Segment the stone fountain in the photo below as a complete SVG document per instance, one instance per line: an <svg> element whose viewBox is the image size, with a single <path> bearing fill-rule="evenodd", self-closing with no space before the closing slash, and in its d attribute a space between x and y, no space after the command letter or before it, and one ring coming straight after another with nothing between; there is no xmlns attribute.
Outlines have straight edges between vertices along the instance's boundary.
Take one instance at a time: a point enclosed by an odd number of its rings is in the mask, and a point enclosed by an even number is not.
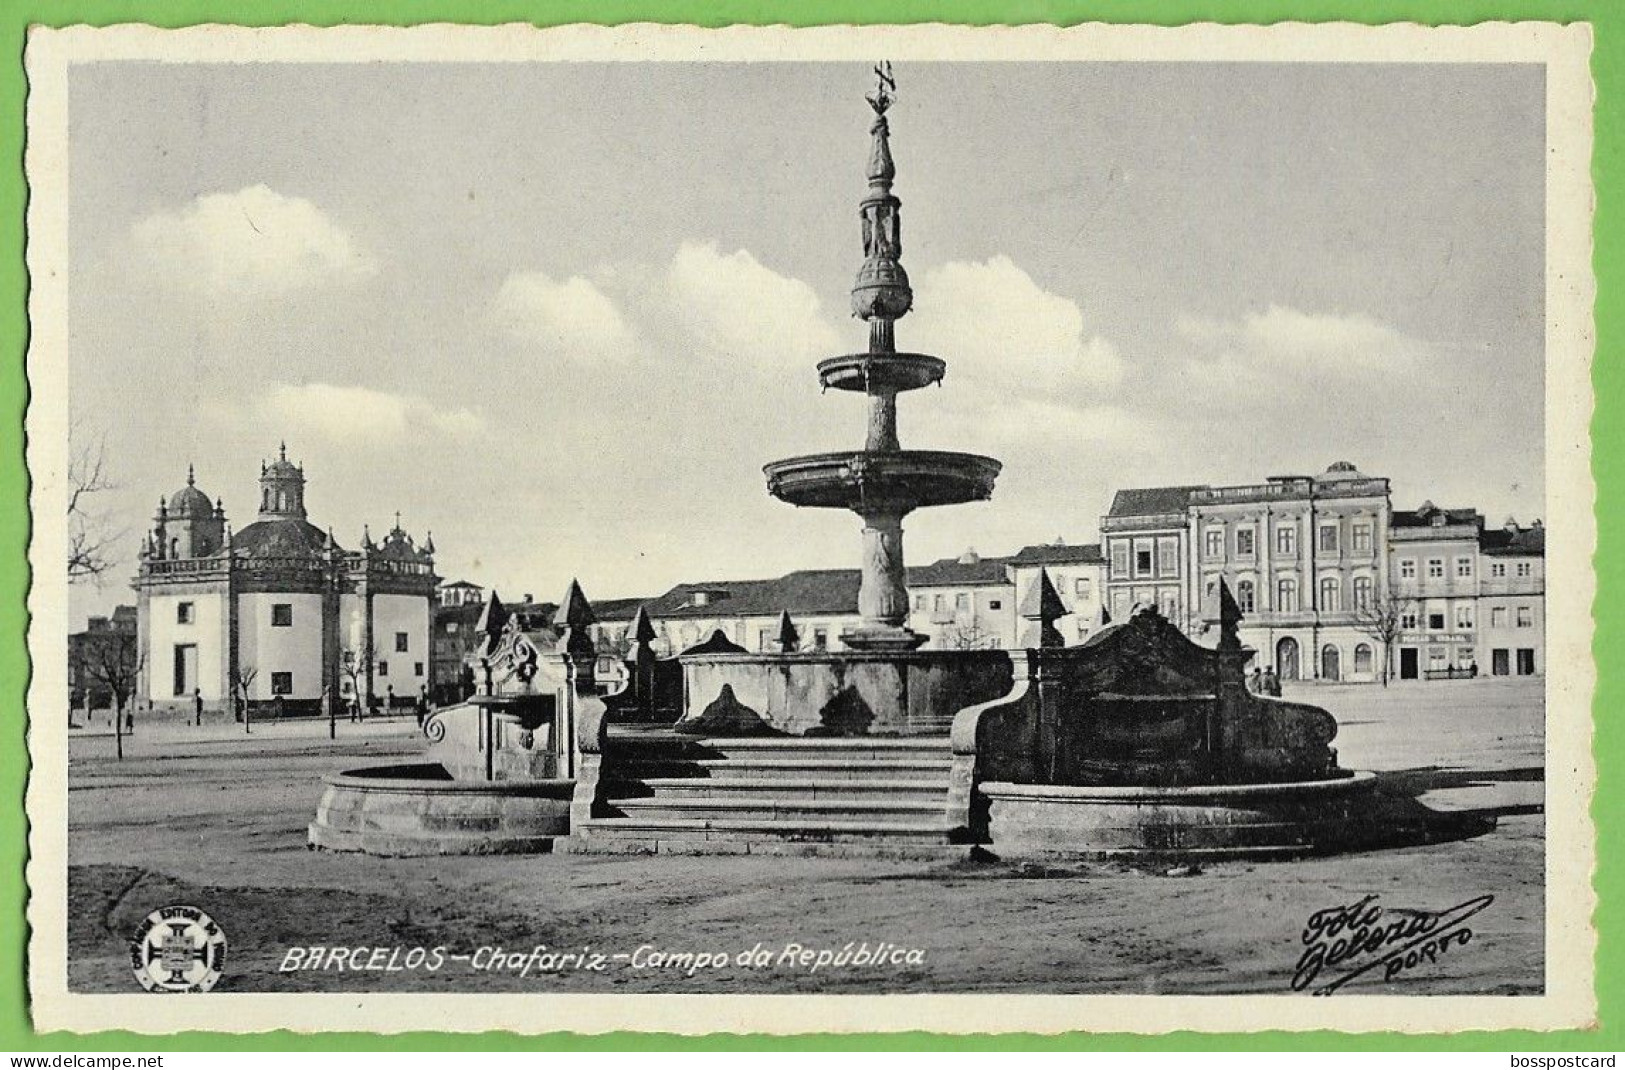
<svg viewBox="0 0 1625 1070"><path fill-rule="evenodd" d="M770 494L793 505L845 509L857 513L863 521L859 610L863 623L841 637L847 648L865 651L901 651L917 649L927 639L905 627L909 604L903 548L902 520L915 509L989 499L1001 465L991 458L963 453L901 449L897 427L897 395L941 382L947 365L939 357L896 350L895 323L912 309L913 294L902 263L900 200L891 192L896 169L890 148L887 112L894 100L890 68L881 68L877 89L866 98L874 113L867 171L868 189L860 204L864 257L851 294L852 313L870 325L867 351L833 357L818 363L822 387L865 394L868 400L868 427L864 450L802 456L774 462L764 467Z"/></svg>
<svg viewBox="0 0 1625 1070"><path fill-rule="evenodd" d="M429 720L432 763L331 777L310 838L314 846L390 853L555 849L573 852L878 854L947 859L971 854L1274 858L1458 836L1484 830L1484 824L1446 818L1384 791L1377 778L1338 767L1335 718L1318 707L1252 694L1243 673L1254 653L1239 642L1240 609L1220 581L1217 646L1200 646L1148 605L1067 648L1054 624L1066 609L1044 571L1021 597L1022 647L1015 650L933 650L909 628L901 521L916 509L987 499L1000 463L974 454L902 449L897 434L897 395L942 381L946 364L935 356L896 351L895 324L913 305L904 269L887 112L896 97L888 66L873 94L867 193L861 202L864 260L852 292L853 312L869 323L868 349L819 363L822 385L866 395L869 419L864 449L790 458L764 467L770 494L798 506L849 509L863 519L859 624L841 637L846 650L801 649L793 621L783 616L777 652L748 652L719 634L673 657L656 657L651 622L639 612L622 684L610 690L595 685L591 606L572 583L550 651L541 651L495 610L486 614L482 694Z"/></svg>

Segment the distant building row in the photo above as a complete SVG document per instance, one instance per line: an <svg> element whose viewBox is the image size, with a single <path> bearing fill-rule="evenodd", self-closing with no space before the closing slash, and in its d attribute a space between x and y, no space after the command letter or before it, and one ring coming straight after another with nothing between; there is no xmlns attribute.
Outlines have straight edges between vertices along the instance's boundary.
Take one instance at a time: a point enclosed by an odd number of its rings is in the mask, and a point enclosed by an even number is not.
<svg viewBox="0 0 1625 1070"><path fill-rule="evenodd" d="M1424 505L1413 511L1392 509L1388 479L1367 477L1345 461L1316 476L1286 476L1243 487L1181 486L1120 491L1101 523L1101 544L1028 546L1006 557L962 556L908 569L912 629L930 636L932 647L1009 648L1020 633L1017 605L1045 569L1069 612L1057 624L1069 645L1085 641L1107 617L1123 620L1137 602L1152 604L1199 640L1217 625L1217 582L1224 577L1243 610L1242 639L1258 651L1257 666L1273 668L1284 679L1376 681L1385 670L1400 679L1533 675L1544 673L1544 533L1541 524L1488 526L1478 511ZM627 626L640 605L649 611L662 653L678 652L717 631L749 650L775 649L780 612L789 611L801 633L803 648L840 648L840 633L857 623L857 570L808 570L772 579L683 583L654 598L595 603L595 637L604 652L625 647ZM443 586L434 639L437 682L456 680L471 647L483 592L471 584ZM544 622L553 607L527 601L517 608Z"/></svg>

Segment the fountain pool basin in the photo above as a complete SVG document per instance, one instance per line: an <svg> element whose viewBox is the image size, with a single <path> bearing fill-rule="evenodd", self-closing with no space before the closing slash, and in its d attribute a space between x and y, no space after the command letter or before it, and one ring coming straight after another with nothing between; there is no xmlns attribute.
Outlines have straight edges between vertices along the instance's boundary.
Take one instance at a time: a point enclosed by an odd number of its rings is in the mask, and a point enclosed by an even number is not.
<svg viewBox="0 0 1625 1070"><path fill-rule="evenodd" d="M436 855L544 853L551 850L555 839L568 834L570 803L575 784L574 779L472 781L455 779L438 763L360 768L327 777L315 820L308 828L308 846L317 849L398 857Z"/></svg>

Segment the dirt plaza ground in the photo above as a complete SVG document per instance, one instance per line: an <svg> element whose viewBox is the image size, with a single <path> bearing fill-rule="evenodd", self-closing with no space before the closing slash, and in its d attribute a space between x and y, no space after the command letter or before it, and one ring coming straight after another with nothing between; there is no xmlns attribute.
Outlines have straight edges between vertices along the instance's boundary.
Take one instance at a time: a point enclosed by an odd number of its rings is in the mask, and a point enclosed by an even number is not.
<svg viewBox="0 0 1625 1070"><path fill-rule="evenodd" d="M1217 863L1192 871L1104 862L1033 864L768 857L535 856L390 860L307 851L304 838L327 772L417 755L423 743L411 721L340 726L335 743L324 724L255 725L251 737L232 727L140 726L119 762L104 722L75 732L70 745L69 983L75 991L135 992L128 943L147 912L179 902L202 908L221 924L231 944L221 991L395 991L1289 993L1310 915L1369 896L1393 918L1494 897L1471 921L1472 940L1386 980L1379 968L1349 982L1342 994L1534 993L1543 987L1543 701L1539 679L1482 679L1392 686L1300 686L1287 696L1322 704L1338 716L1341 764L1379 771L1433 808L1494 814L1498 828L1472 840L1286 863ZM294 948L366 948L341 960L372 969L280 970ZM440 949L441 968L405 968L414 948L420 958ZM842 952L846 962L817 964L817 952ZM696 968L690 954L726 960Z"/></svg>

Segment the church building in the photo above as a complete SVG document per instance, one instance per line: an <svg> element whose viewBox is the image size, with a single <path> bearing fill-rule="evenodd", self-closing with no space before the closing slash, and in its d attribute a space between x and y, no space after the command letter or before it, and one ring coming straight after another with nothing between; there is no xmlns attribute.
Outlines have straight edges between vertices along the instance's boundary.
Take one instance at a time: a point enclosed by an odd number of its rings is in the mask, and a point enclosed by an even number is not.
<svg viewBox="0 0 1625 1070"><path fill-rule="evenodd" d="M287 460L285 445L274 462L262 463L258 519L233 533L222 502L199 489L189 465L186 486L161 503L141 550L135 588L141 672L136 701L152 710L192 713L199 698L207 711L231 715L244 704L257 716L275 709L287 715L319 715L330 697L341 703L356 695L406 706L415 701L429 683L430 624L437 583L432 535L420 546L397 524L379 544L364 530L360 550L348 551L306 516L304 469Z"/></svg>

